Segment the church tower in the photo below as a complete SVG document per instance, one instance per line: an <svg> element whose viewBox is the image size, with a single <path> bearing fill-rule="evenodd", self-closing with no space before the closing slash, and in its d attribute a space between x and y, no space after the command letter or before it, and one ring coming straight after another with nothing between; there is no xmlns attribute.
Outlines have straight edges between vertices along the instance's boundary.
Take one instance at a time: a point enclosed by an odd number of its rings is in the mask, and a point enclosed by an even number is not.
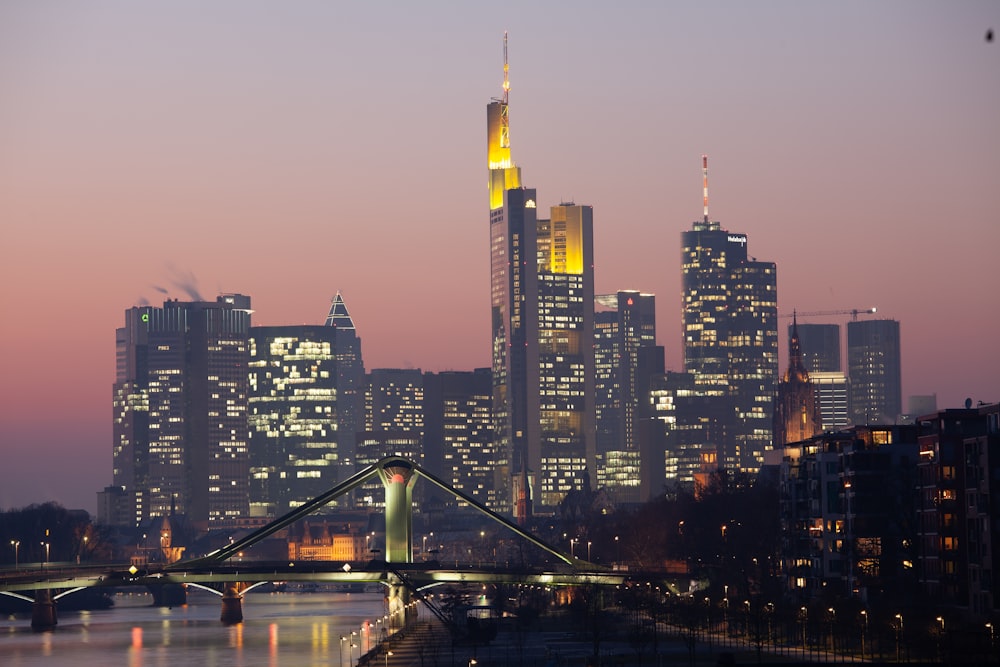
<svg viewBox="0 0 1000 667"><path fill-rule="evenodd" d="M803 441L821 433L821 421L815 398L814 388L804 365L798 333L796 317L793 312L793 323L789 346L789 367L778 387L778 394L775 405L774 428L774 447L778 448L790 443Z"/></svg>

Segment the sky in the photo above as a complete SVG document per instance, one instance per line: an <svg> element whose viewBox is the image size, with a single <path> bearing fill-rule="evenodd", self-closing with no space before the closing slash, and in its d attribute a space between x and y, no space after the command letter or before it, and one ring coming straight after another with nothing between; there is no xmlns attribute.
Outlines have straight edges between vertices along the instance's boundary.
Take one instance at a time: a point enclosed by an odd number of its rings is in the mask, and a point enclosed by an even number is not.
<svg viewBox="0 0 1000 667"><path fill-rule="evenodd" d="M1 0L0 22L0 509L50 501L95 511L96 491L111 483L112 413L116 330L130 306L234 291L252 296L255 325L322 323L331 298L340 290L359 330L366 367L466 370L490 365L489 265L485 106L501 93L504 31L509 33L511 145L525 185L537 189L540 209L571 200L594 208L597 293L636 288L657 297L658 337L670 369L681 370L680 234L702 215L701 154L709 154L710 216L728 230L749 235L749 254L777 264L782 347L790 313L877 307L878 316L901 321L904 407L909 395L935 394L941 408L1000 399L1000 267L1000 44L985 37L1000 26L1000 2L783 2L360 2L176 1L67 3ZM847 323L846 314L799 321Z"/></svg>

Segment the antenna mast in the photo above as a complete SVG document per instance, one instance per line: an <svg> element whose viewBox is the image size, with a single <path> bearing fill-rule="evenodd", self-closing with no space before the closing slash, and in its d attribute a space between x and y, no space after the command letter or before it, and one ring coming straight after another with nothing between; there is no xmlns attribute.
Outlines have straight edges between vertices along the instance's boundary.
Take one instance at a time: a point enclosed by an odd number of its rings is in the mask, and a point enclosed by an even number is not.
<svg viewBox="0 0 1000 667"><path fill-rule="evenodd" d="M504 69L503 90L502 101L505 106L508 104L508 99L509 87L510 89L508 74L509 70L508 59L508 49L507 45L508 39L507 33L505 30L503 45Z"/></svg>
<svg viewBox="0 0 1000 667"><path fill-rule="evenodd" d="M703 194L704 216L704 222L709 224L709 211L708 206L709 202L708 193L708 159L706 154L703 154Z"/></svg>

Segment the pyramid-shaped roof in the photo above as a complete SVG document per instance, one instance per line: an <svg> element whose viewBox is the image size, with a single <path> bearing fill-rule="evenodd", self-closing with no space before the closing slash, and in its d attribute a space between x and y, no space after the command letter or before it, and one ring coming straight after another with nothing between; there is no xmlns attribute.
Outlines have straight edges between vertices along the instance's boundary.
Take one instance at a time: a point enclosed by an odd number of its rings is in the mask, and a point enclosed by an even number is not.
<svg viewBox="0 0 1000 667"><path fill-rule="evenodd" d="M325 325L347 330L355 330L355 326L340 292L338 291L335 297L331 300L331 304Z"/></svg>

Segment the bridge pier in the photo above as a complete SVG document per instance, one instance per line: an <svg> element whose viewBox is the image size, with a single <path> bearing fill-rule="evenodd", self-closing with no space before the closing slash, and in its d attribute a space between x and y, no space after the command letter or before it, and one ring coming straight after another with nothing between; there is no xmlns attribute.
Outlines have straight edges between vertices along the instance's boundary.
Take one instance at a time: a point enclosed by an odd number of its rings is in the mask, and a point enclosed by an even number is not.
<svg viewBox="0 0 1000 667"><path fill-rule="evenodd" d="M40 589L35 592L35 600L32 606L32 617L31 626L34 631L43 631L52 630L57 624L57 618L56 605L49 589Z"/></svg>
<svg viewBox="0 0 1000 667"><path fill-rule="evenodd" d="M220 619L223 624L228 625L240 624L243 620L242 603L242 595L239 582L228 582L225 586L222 597L221 615Z"/></svg>

